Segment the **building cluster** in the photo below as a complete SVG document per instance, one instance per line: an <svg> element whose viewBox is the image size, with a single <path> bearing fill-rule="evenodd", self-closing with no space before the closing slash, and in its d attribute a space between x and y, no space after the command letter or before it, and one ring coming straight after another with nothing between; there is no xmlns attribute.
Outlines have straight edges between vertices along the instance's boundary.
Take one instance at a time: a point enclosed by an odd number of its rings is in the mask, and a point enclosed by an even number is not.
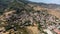
<svg viewBox="0 0 60 34"><path fill-rule="evenodd" d="M52 34L57 34L55 33L59 34L60 32L60 19L53 15L49 14L48 14L47 10L35 11L28 12L24 10L22 11L21 12L16 14L16 12L19 12L17 11L16 11L12 13L10 12L11 13L7 13L7 17L5 13L4 15L4 18L6 21L7 22L5 27L8 27L6 26L10 27L12 27L8 29L14 28L14 30L18 29L16 28L17 26L20 27L32 26L33 24L33 27L35 23L36 24L39 26L41 27L37 27L43 30L42 31L47 33L48 34L49 34L49 32ZM38 24L39 24L40 25L38 25ZM43 33L42 32L42 34L43 34Z"/></svg>

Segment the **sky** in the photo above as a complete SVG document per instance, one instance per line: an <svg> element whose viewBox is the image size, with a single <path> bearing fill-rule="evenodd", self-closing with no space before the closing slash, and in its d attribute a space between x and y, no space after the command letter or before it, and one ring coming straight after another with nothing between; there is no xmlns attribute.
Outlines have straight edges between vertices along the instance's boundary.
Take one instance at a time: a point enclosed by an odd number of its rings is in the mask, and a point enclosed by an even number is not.
<svg viewBox="0 0 60 34"><path fill-rule="evenodd" d="M29 0L34 2L38 2L49 3L47 4L51 3L56 4L60 4L60 0Z"/></svg>

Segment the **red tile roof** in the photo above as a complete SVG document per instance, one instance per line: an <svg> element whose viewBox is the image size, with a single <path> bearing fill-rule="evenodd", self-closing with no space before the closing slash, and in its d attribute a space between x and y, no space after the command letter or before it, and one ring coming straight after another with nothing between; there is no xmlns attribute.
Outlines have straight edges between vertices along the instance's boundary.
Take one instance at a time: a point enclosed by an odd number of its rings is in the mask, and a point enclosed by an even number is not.
<svg viewBox="0 0 60 34"><path fill-rule="evenodd" d="M58 34L60 34L60 30L56 29L54 29L54 33L55 32Z"/></svg>

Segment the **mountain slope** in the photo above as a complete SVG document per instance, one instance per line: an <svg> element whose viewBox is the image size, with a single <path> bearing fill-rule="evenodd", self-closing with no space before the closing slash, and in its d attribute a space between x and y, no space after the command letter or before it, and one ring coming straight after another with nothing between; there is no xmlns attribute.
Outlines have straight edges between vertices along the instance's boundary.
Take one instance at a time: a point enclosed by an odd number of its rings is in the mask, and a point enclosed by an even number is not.
<svg viewBox="0 0 60 34"><path fill-rule="evenodd" d="M52 9L58 9L56 8L60 9L60 5L56 4L52 4L40 3L33 2L29 2L29 4L40 6L45 8Z"/></svg>
<svg viewBox="0 0 60 34"><path fill-rule="evenodd" d="M18 0L18 1L16 0L13 1L11 0L11 3L10 0L6 0L6 1L0 0L2 3L0 5L2 4L2 6L1 6L4 10L3 10L3 14L0 15L0 30L1 30L2 34L5 34L6 32L8 32L8 34L43 34L44 33L44 34L47 34L47 32L43 31L47 29L52 32L52 33L55 34L54 30L56 28L58 29L59 26L60 26L60 19L59 18L60 18L59 14L60 15L60 13L58 12L58 10L55 10L55 8L57 7L57 8L60 7L59 5L55 5L56 7L53 8L54 5L51 6L49 9L49 4L44 4L44 3L34 3L34 2L30 2L30 1L22 1L22 0ZM6 3L5 5L6 5L6 6L4 6L3 2ZM6 1L9 1L8 3L6 3ZM2 7L3 5L4 7ZM4 7L6 7L5 9ZM6 4L7 4L7 5ZM7 7L6 7L7 6ZM52 9L51 9L52 8ZM1 11L2 12L2 11ZM54 27L54 28L53 28Z"/></svg>

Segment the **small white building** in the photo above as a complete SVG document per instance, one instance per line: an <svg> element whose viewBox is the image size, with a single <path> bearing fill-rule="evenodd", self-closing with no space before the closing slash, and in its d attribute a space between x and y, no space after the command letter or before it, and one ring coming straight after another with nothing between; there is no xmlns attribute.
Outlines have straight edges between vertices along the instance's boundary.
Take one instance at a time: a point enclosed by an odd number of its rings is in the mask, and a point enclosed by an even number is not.
<svg viewBox="0 0 60 34"><path fill-rule="evenodd" d="M49 34L53 34L52 31L51 31L48 29L44 29L44 32L47 32Z"/></svg>

